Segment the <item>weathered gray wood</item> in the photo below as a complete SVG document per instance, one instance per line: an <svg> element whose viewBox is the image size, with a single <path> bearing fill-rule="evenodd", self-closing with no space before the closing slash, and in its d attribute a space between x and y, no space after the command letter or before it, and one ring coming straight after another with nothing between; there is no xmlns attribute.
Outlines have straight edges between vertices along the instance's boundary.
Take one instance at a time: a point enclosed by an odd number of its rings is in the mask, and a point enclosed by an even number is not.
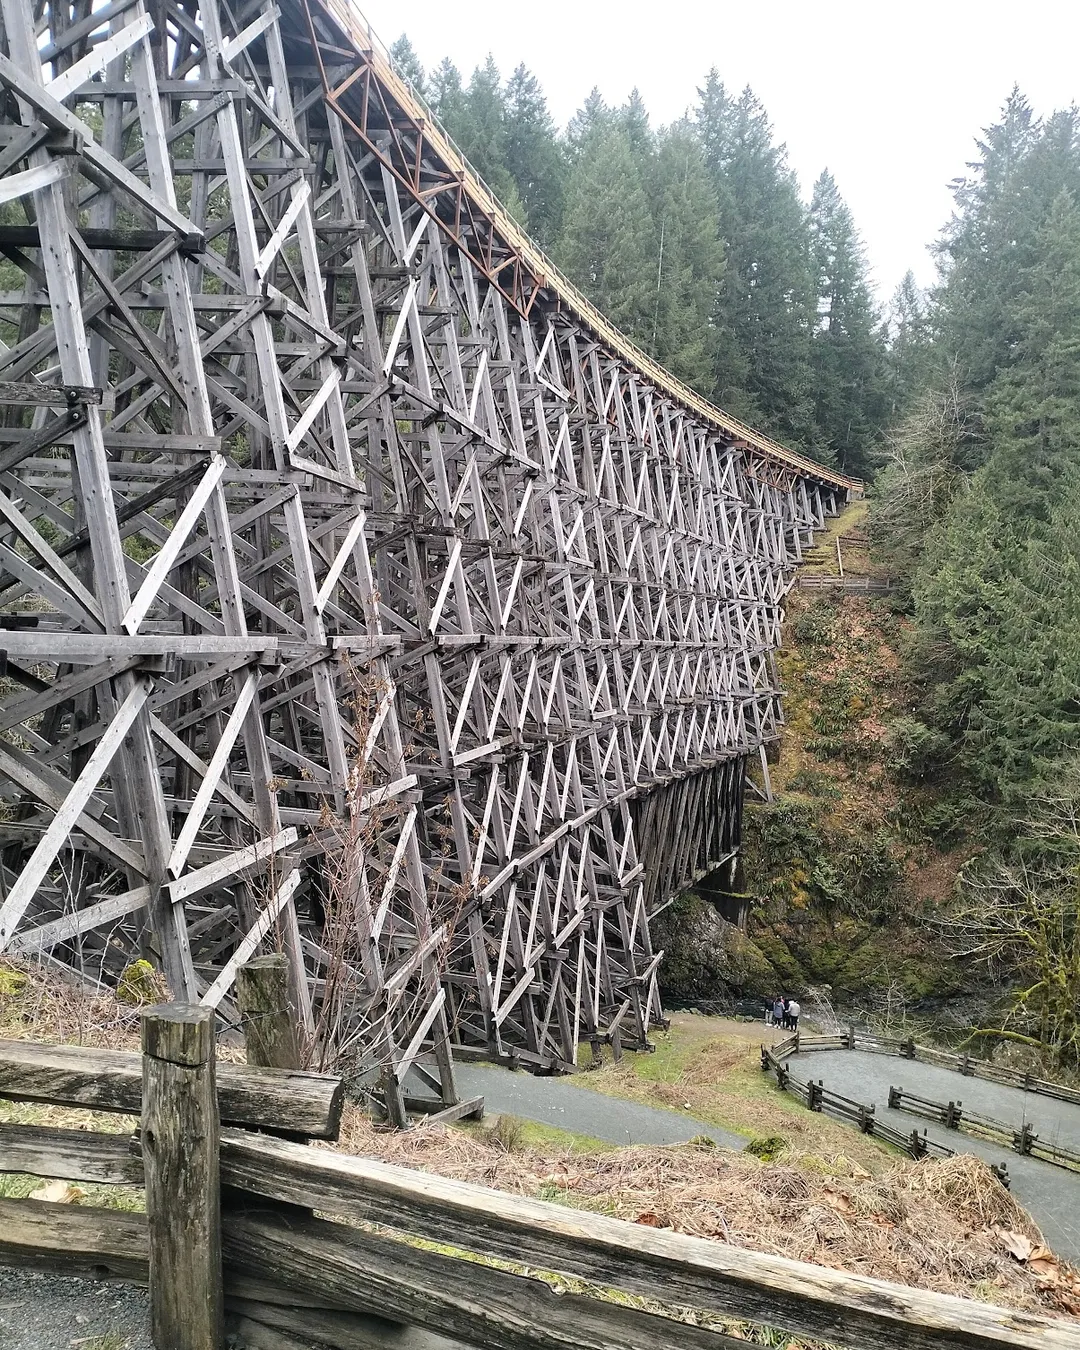
<svg viewBox="0 0 1080 1350"><path fill-rule="evenodd" d="M142 1014L143 1080L142 1134L149 1241L149 1273L152 1336L157 1350L222 1350L224 1313L221 1244L218 1111L215 1084L214 1013L197 1005L169 1004L149 1009Z"/></svg>
<svg viewBox="0 0 1080 1350"><path fill-rule="evenodd" d="M241 1024L249 1064L284 1069L299 1069L300 1059L296 1017L289 1000L289 976L287 959L282 952L252 959L238 969L236 979L236 1001L241 1014Z"/></svg>
<svg viewBox="0 0 1080 1350"><path fill-rule="evenodd" d="M224 1248L231 1268L327 1297L334 1303L382 1315L493 1350L653 1350L663 1347L684 1347L688 1350L735 1350L746 1343L657 1315L574 1294L558 1293L542 1282L291 1211L286 1213L230 1212L225 1221Z"/></svg>
<svg viewBox="0 0 1080 1350"><path fill-rule="evenodd" d="M408 1327L368 1314L268 1302L229 1293L230 1288L244 1288L243 1278L229 1272L227 1276L226 1309L243 1320L239 1327L257 1347L264 1327L298 1335L325 1342L336 1350L473 1350L462 1342L414 1327Z"/></svg>
<svg viewBox="0 0 1080 1350"><path fill-rule="evenodd" d="M23 1041L0 1041L0 1097L60 1105L74 1105L138 1115L142 1100L142 1062L139 1054L87 1047L42 1045ZM338 1137L345 1089L340 1078L298 1071L275 1070L223 1063L216 1068L220 1116L226 1123L330 1139Z"/></svg>
<svg viewBox="0 0 1080 1350"><path fill-rule="evenodd" d="M145 1284L148 1277L148 1239L145 1215L119 1210L0 1198L0 1264L102 1279L116 1279Z"/></svg>
<svg viewBox="0 0 1080 1350"><path fill-rule="evenodd" d="M405 1094L404 1103L407 1110L427 1114L430 1122L448 1123L461 1119L482 1119L484 1112L485 1097L481 1096L465 1100L445 1108L439 1103L427 1098L422 1098Z"/></svg>
<svg viewBox="0 0 1080 1350"><path fill-rule="evenodd" d="M228 1130L222 1132L222 1181L280 1201L364 1220L372 1219L433 1240L573 1274L664 1301L702 1307L845 1345L850 1350L999 1350L1006 1346L1037 1350L1080 1350L1080 1329L1071 1324L914 1289L532 1200L512 1197L474 1185L355 1158Z"/></svg>
<svg viewBox="0 0 1080 1350"><path fill-rule="evenodd" d="M782 448L707 403L633 347L543 257L464 164L341 0L242 8L215 0L168 11L175 41L159 30L164 8L107 3L75 21L60 0L1 0L0 198L71 169L35 193L33 219L0 229L0 241L26 281L0 296L16 337L0 353L0 494L56 533L55 557L2 545L5 649L39 665L51 695L21 769L7 750L0 772L15 813L48 824L64 799L40 788L51 770L73 784L139 672L63 685L71 665L158 656L154 693L63 845L98 878L102 849L125 866L113 889L95 892L84 928L27 869L34 839L10 839L3 862L28 906L12 938L45 947L63 929L84 962L118 945L161 964L176 997L219 999L271 921L291 963L293 1009L305 1031L321 1021L382 1074L389 1114L404 1123L400 1084L414 1051L436 1074L431 1093L448 1109L457 1103L447 1028L466 1046L547 1069L574 1067L580 1041L640 1047L662 1017L648 915L736 846L745 763L779 732L779 695L770 662L792 569L851 481ZM320 798L331 799L356 874L346 878L350 955L337 963L310 898L323 890L328 867L303 850L295 890L262 907L261 881L194 868L199 851L276 836L283 822L320 827ZM206 658L259 651L283 658L247 686ZM237 445L245 452L191 494L204 468L189 459ZM34 634L12 633L14 603L35 595L38 609ZM436 937L433 907L460 916L457 931ZM101 608L101 625L71 584L72 575Z"/></svg>
<svg viewBox="0 0 1080 1350"><path fill-rule="evenodd" d="M115 1134L24 1125L0 1124L0 1172L18 1172L43 1177L103 1183L143 1185L143 1168L141 1153L134 1151L132 1136L124 1133Z"/></svg>

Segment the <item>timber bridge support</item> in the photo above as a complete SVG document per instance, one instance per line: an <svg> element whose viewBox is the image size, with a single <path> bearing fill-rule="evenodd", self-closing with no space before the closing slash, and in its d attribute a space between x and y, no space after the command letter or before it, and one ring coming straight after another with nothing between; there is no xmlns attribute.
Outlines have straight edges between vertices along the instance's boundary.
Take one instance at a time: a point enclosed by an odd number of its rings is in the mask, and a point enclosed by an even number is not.
<svg viewBox="0 0 1080 1350"><path fill-rule="evenodd" d="M405 1083L453 1103L452 1044L553 1069L575 1063L578 1041L612 1034L640 1046L661 1014L649 912L737 849L744 765L776 733L781 713L773 666L782 597L808 540L856 485L727 417L639 352L566 282L474 176L344 0L110 0L3 0L0 48L0 793L0 952L35 954L89 982L114 981L140 953L160 964L173 995L232 1015L235 972L255 950L277 944L290 954L297 1014L321 1056L356 1047L400 1117Z"/></svg>

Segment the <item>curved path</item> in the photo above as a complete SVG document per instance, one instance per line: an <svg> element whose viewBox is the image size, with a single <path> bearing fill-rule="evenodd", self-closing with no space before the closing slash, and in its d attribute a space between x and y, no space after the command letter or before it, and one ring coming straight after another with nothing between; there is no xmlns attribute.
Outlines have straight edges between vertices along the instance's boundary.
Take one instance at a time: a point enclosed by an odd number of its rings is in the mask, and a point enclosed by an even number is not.
<svg viewBox="0 0 1080 1350"><path fill-rule="evenodd" d="M505 1113L618 1145L666 1145L683 1143L703 1134L727 1149L743 1149L747 1139L676 1111L652 1107L600 1093L568 1078L538 1077L524 1071L513 1072L505 1068L486 1064L457 1064L455 1074L462 1097L484 1094L486 1112Z"/></svg>
<svg viewBox="0 0 1080 1350"><path fill-rule="evenodd" d="M933 1101L960 1101L969 1109L1016 1127L1029 1121L1042 1140L1080 1149L1080 1107L1014 1088L964 1076L949 1070L916 1061L856 1051L837 1050L796 1054L787 1061L794 1074L801 1079L822 1079L829 1089L876 1108L876 1115L907 1134L915 1127L956 1151L973 1153L992 1163L1006 1162L1012 1182L1011 1191L1036 1219L1053 1249L1070 1260L1080 1261L1080 1175L1031 1158L1021 1157L1004 1146L988 1143L913 1115L888 1108L888 1087L897 1085Z"/></svg>

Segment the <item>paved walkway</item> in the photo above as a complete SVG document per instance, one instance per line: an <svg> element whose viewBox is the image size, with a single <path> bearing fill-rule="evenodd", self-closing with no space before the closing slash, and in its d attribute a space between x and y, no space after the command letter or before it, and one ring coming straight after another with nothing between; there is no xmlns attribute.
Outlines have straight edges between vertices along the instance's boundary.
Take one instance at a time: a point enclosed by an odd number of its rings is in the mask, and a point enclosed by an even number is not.
<svg viewBox="0 0 1080 1350"><path fill-rule="evenodd" d="M1080 1175L1031 1158L1021 1157L1004 1146L987 1143L887 1106L889 1086L899 1086L933 1101L958 1101L971 1110L1017 1127L1028 1120L1043 1140L1080 1149L1080 1107L1014 1088L967 1077L945 1069L915 1061L855 1051L806 1052L787 1061L798 1078L822 1079L826 1087L876 1109L876 1115L906 1133L917 1127L954 1150L973 1153L991 1163L1006 1162L1012 1182L1011 1191L1036 1219L1053 1249L1070 1260L1080 1261Z"/></svg>
<svg viewBox="0 0 1080 1350"><path fill-rule="evenodd" d="M505 1113L618 1145L668 1145L686 1142L704 1134L725 1148L742 1149L748 1141L744 1138L681 1113L627 1101L593 1090L570 1078L537 1077L525 1071L514 1072L499 1066L483 1064L458 1064L454 1070L462 1097L484 1094L486 1112L493 1114Z"/></svg>

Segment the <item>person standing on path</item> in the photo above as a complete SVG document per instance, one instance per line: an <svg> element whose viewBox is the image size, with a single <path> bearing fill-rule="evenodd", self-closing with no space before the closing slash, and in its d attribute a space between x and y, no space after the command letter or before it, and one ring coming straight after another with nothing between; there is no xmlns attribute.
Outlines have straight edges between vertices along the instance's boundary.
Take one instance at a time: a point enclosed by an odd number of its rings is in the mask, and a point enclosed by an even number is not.
<svg viewBox="0 0 1080 1350"><path fill-rule="evenodd" d="M796 999L790 999L787 1007L788 1021L788 1027L797 1033L799 1025L799 1020L801 1013L801 1008Z"/></svg>
<svg viewBox="0 0 1080 1350"><path fill-rule="evenodd" d="M781 1027L785 1026L785 1017L786 1011L783 996L777 995L774 1000L772 1009L773 1021L774 1026Z"/></svg>

